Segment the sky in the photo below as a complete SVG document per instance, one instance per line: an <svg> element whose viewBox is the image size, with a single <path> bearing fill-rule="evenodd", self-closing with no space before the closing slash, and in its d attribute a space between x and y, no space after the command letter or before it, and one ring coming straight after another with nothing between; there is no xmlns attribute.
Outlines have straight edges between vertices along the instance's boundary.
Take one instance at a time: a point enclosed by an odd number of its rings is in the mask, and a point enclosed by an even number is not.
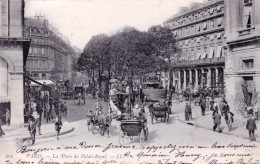
<svg viewBox="0 0 260 164"><path fill-rule="evenodd" d="M65 36L67 36L73 46L76 46L82 50L87 43L91 38L93 36L103 33L109 35L113 34L119 29L125 26L129 26L134 27L141 31L147 31L148 28L152 26L161 24L174 14L178 13L180 7L188 7L191 2L202 2L206 0L25 0L25 17L32 17L36 15L42 15L55 27Z"/></svg>

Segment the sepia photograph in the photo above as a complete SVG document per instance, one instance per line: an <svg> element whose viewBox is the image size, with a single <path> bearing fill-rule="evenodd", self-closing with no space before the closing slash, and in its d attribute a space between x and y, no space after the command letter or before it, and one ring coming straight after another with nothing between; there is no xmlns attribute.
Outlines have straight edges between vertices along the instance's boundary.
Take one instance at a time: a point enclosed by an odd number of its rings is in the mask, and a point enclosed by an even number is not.
<svg viewBox="0 0 260 164"><path fill-rule="evenodd" d="M0 0L0 164L260 164L260 50L260 0Z"/></svg>

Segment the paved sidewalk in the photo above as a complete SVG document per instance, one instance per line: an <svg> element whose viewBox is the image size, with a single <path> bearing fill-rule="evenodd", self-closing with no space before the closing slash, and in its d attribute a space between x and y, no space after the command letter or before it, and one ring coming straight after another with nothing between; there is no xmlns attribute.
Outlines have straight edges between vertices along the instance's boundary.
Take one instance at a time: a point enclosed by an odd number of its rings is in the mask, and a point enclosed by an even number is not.
<svg viewBox="0 0 260 164"><path fill-rule="evenodd" d="M212 115L212 111L206 110L205 116L202 116L201 114L201 110L200 106L194 106L194 104L192 104L192 116L193 120L191 121L185 121L184 111L185 106L185 102L179 102L181 103L176 103L176 106L180 107L184 110L181 112L178 112L179 116L178 120L184 123L187 123L194 126L206 129L213 131L213 127L214 125ZM222 133L235 136L240 137L247 139L249 139L248 131L246 130L246 126L247 118L245 118L239 113L234 112L234 122L232 125L232 129L229 133L227 125L223 116L222 116L221 120L221 124L220 128L222 129ZM257 142L260 142L260 135L257 129L255 132L255 135ZM260 121L256 121L257 127L260 128Z"/></svg>
<svg viewBox="0 0 260 164"><path fill-rule="evenodd" d="M5 133L5 135L1 137L0 138L0 143L3 142L15 141L16 140L19 138L25 138L30 136L26 125L24 128L13 129L15 128L4 126L2 126L2 128ZM39 138L55 137L56 135L55 127L54 123L48 123L50 124L45 124L41 126L41 135L38 134L38 130L36 133L36 139ZM64 121L60 133L60 135L63 135L71 132L75 130L74 129L73 125L66 121Z"/></svg>

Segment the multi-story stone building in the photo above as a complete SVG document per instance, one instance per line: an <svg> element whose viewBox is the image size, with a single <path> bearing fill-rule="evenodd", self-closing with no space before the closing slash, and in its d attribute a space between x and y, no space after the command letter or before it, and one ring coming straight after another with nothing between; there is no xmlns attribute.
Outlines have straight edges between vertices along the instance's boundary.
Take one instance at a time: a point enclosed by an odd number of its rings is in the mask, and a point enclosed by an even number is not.
<svg viewBox="0 0 260 164"><path fill-rule="evenodd" d="M260 11L256 9L260 7L260 0L209 0L208 2L196 4L193 4L189 9L185 9L168 20L164 22L164 25L170 28L175 36L178 44L182 51L182 59L178 64L173 66L178 69L175 75L176 83L180 89L184 89L191 84L194 88L206 86L223 90L224 87L225 94L230 106L233 111L244 109L245 106L253 106L260 101L260 56L258 55L260 52Z"/></svg>
<svg viewBox="0 0 260 164"><path fill-rule="evenodd" d="M30 44L29 33L26 28L23 28L24 8L24 0L0 0L0 115L4 115L7 107L11 110L11 125L17 127L23 127L24 121L24 116L23 118L24 110L24 103L23 77L24 69L23 69L26 59ZM1 118L3 123L5 122L5 119Z"/></svg>
<svg viewBox="0 0 260 164"><path fill-rule="evenodd" d="M51 26L48 21L41 16L36 16L33 18L25 18L25 24L26 28L31 28L31 36L32 40L26 65L26 70L32 78L36 79L49 79L56 80L65 80L73 78L71 73L72 67L72 60L75 60L75 52L67 38L62 35L57 29Z"/></svg>
<svg viewBox="0 0 260 164"><path fill-rule="evenodd" d="M225 11L225 16L228 18L226 22L226 33L227 53L225 59L225 71L226 91L226 95L232 109L240 109L240 111L243 106L244 99L247 106L254 106L256 102L260 102L259 96L260 90L260 25L260 13L259 9L260 5L260 0L226 0L225 3L226 8Z"/></svg>
<svg viewBox="0 0 260 164"><path fill-rule="evenodd" d="M225 40L224 36L225 32L225 20L224 11L225 7L224 4L224 0L212 0L205 3L193 3L190 8L183 8L181 12L175 15L164 22L164 26L169 27L176 38L177 44L181 49L181 58L177 65L174 65L176 72L175 71L174 81L175 85L179 90L183 90L190 86L194 88L202 87L215 88L223 92L224 84L224 72L225 62L223 46L225 45Z"/></svg>

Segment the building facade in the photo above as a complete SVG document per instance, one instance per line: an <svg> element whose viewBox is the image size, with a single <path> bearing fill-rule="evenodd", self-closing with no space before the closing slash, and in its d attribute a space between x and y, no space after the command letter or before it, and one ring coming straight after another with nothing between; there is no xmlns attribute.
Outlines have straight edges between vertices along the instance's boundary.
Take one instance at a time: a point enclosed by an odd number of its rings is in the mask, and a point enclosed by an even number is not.
<svg viewBox="0 0 260 164"><path fill-rule="evenodd" d="M260 18L260 13L259 9L260 5L260 0L244 0L228 1L228 0L224 2L226 7L225 12L227 18L228 16L228 20L226 23L226 34L227 52L225 60L225 70L226 92L226 96L230 103L231 109L241 110L246 102L246 106L253 106L259 101L260 83Z"/></svg>
<svg viewBox="0 0 260 164"><path fill-rule="evenodd" d="M214 88L220 91L224 91L224 69L225 65L224 50L225 40L224 36L225 32L224 0L212 0L205 3L193 3L190 8L183 8L181 12L175 15L164 22L164 26L169 27L176 38L178 47L181 47L181 58L177 65L172 66L176 69L174 75L174 84L177 90L185 90L188 86L194 89L203 88Z"/></svg>
<svg viewBox="0 0 260 164"><path fill-rule="evenodd" d="M24 0L1 0L0 3L0 115L5 114L6 108L9 108L11 112L11 125L17 127L23 127L24 121L24 116L23 118L24 110L24 99L23 81L24 63L26 59L29 48L30 42L29 37L29 31L25 28L23 28L24 8ZM5 119L2 118L1 122L5 123Z"/></svg>
<svg viewBox="0 0 260 164"><path fill-rule="evenodd" d="M62 35L56 28L52 27L44 17L40 16L36 16L33 18L25 18L25 24L26 28L30 28L31 32L31 36L32 40L26 65L26 70L29 75L34 79L38 80L39 79L50 79L56 81L72 79L72 64L75 59L75 52L67 38Z"/></svg>

